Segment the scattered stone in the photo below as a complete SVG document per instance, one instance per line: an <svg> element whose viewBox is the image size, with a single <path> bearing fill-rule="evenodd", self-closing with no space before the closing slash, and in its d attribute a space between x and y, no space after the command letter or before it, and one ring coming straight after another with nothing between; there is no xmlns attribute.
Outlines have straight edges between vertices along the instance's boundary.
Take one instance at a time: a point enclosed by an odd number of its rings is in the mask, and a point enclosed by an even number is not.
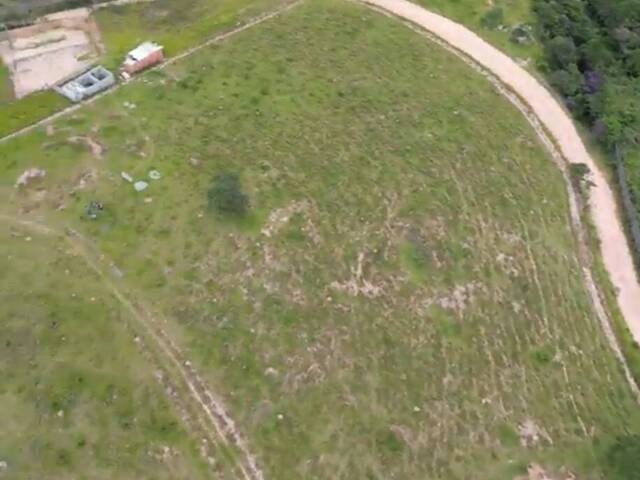
<svg viewBox="0 0 640 480"><path fill-rule="evenodd" d="M29 242L33 239L29 236L27 236L25 239L25 241Z"/></svg>
<svg viewBox="0 0 640 480"><path fill-rule="evenodd" d="M85 213L87 217L93 220L95 220L100 212L103 211L104 207L102 203L94 200L93 200L89 202L85 208Z"/></svg>
<svg viewBox="0 0 640 480"><path fill-rule="evenodd" d="M134 189L138 192L139 192L143 191L147 189L149 185L147 182L143 181L137 181L134 185Z"/></svg>
<svg viewBox="0 0 640 480"><path fill-rule="evenodd" d="M120 174L121 178L122 178L129 183L133 183L133 178L126 172L122 171Z"/></svg>
<svg viewBox="0 0 640 480"><path fill-rule="evenodd" d="M50 137L54 135L55 131L55 129L53 125L52 124L48 124L45 129L46 135Z"/></svg>
<svg viewBox="0 0 640 480"><path fill-rule="evenodd" d="M63 418L64 416L64 412L63 410L59 410L56 415L58 416L56 417Z"/></svg>
<svg viewBox="0 0 640 480"><path fill-rule="evenodd" d="M161 176L160 172L154 169L150 171L148 175L150 179L155 180L157 180L161 178Z"/></svg>
<svg viewBox="0 0 640 480"><path fill-rule="evenodd" d="M0 474L8 469L8 465L6 461L0 461Z"/></svg>
<svg viewBox="0 0 640 480"><path fill-rule="evenodd" d="M22 187L26 187L28 182L33 179L45 177L46 173L44 170L37 168L30 168L21 174L18 178L15 185L16 188Z"/></svg>
<svg viewBox="0 0 640 480"><path fill-rule="evenodd" d="M420 412L421 412L421 408L417 406L414 406L413 409L413 411L417 413Z"/></svg>
<svg viewBox="0 0 640 480"><path fill-rule="evenodd" d="M151 197L146 197L144 200L145 205L146 204L149 204L153 202L153 198Z"/></svg>
<svg viewBox="0 0 640 480"><path fill-rule="evenodd" d="M272 367L270 367L265 370L265 376L274 377L275 377L278 375L278 371L274 368Z"/></svg>
<svg viewBox="0 0 640 480"><path fill-rule="evenodd" d="M282 420L284 419L284 415L282 414L278 414L277 417L277 419L281 421Z"/></svg>
<svg viewBox="0 0 640 480"><path fill-rule="evenodd" d="M137 106L136 104L131 102L125 101L124 103L123 101L123 106L131 110L135 109Z"/></svg>
<svg viewBox="0 0 640 480"><path fill-rule="evenodd" d="M198 159L194 157L191 157L189 161L190 164L195 167L199 167L201 163L202 162Z"/></svg>
<svg viewBox="0 0 640 480"><path fill-rule="evenodd" d="M123 276L123 274L121 270L114 264L111 267L111 275L117 278L122 278Z"/></svg>

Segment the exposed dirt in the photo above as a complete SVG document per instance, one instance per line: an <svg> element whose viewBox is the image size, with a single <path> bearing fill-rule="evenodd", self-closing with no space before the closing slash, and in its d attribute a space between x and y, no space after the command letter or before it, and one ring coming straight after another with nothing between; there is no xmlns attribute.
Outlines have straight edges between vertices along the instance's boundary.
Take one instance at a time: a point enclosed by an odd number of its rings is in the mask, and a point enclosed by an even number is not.
<svg viewBox="0 0 640 480"><path fill-rule="evenodd" d="M559 474L552 474L546 470L540 465L535 463L533 463L527 466L527 474L520 476L514 478L514 480L575 480L576 478L574 474L570 472L563 472Z"/></svg>
<svg viewBox="0 0 640 480"><path fill-rule="evenodd" d="M94 139L88 136L73 136L68 138L68 141L75 144L79 143L83 143L88 146L91 151L93 155L96 159L101 159L104 151L104 147Z"/></svg>
<svg viewBox="0 0 640 480"><path fill-rule="evenodd" d="M542 440L544 440L549 444L553 444L547 433L541 428L531 419L527 419L517 427L521 446L526 447L535 447L539 445Z"/></svg>
<svg viewBox="0 0 640 480"><path fill-rule="evenodd" d="M571 221L577 239L585 284L606 337L624 369L626 378L636 398L640 403L640 390L632 376L613 331L590 268L589 249L586 242L585 228L582 223L577 196L567 171L567 163L586 164L591 172L590 179L593 184L589 191L589 203L592 219L599 238L602 257L608 274L618 293L618 305L635 340L640 343L640 285L636 276L631 254L619 216L613 192L605 176L588 153L569 115L542 84L513 60L463 26L406 0L360 0L364 3L386 14L394 15L415 24L430 38L459 56L471 66L485 75L494 86L524 114L563 173L569 198Z"/></svg>

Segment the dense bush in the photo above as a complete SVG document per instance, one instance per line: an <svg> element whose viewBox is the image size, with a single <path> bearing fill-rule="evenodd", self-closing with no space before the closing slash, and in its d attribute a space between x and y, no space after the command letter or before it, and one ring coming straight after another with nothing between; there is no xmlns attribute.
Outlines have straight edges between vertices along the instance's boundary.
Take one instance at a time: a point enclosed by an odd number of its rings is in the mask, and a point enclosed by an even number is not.
<svg viewBox="0 0 640 480"><path fill-rule="evenodd" d="M238 175L234 173L223 172L225 173L220 173L215 176L208 192L208 203L210 208L224 214L230 214L241 215L245 214L249 207L249 201L248 196L243 193Z"/></svg>

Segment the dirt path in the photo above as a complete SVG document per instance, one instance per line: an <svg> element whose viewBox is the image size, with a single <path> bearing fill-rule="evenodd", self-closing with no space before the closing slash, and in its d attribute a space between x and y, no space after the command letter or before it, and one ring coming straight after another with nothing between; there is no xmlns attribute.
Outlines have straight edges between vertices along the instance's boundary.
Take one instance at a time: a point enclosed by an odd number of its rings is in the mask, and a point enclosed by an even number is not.
<svg viewBox="0 0 640 480"><path fill-rule="evenodd" d="M220 446L233 453L237 459L233 476L247 480L264 480L264 476L258 465L255 457L249 450L246 442L227 412L222 402L208 387L180 349L165 332L158 317L138 298L133 299L129 290L127 295L112 279L108 272L114 266L111 262L93 248L90 243L74 230L68 229L63 232L42 223L0 214L0 220L42 235L64 239L72 249L73 253L81 257L92 271L97 274L109 293L115 298L128 313L134 324L144 331L143 339L136 336L136 342L158 373L157 377L175 406L184 422L192 433L203 434L205 442L201 442L201 453L213 467L219 460L211 456L211 449ZM186 393L188 398L180 398L176 392ZM151 345L145 346L144 341Z"/></svg>
<svg viewBox="0 0 640 480"><path fill-rule="evenodd" d="M612 328L590 269L589 250L586 242L585 227L581 220L578 199L567 170L568 163L585 164L590 168L593 186L590 190L589 201L590 213L599 238L602 256L606 270L617 292L617 302L635 341L640 343L640 285L636 276L629 247L619 215L613 192L602 172L588 153L570 117L545 87L513 60L463 26L423 8L406 0L359 0L379 11L402 18L430 33L430 38L456 54L487 77L527 118L563 173L569 197L571 222L578 242L583 276L597 316L608 340L623 367L625 375L636 397L640 403L640 391L629 369Z"/></svg>

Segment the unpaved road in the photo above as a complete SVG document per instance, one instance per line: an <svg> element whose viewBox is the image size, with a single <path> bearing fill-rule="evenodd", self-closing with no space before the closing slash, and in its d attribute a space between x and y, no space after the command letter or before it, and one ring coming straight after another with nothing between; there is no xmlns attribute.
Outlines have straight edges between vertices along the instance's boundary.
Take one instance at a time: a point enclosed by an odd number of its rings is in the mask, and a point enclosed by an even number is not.
<svg viewBox="0 0 640 480"><path fill-rule="evenodd" d="M510 58L466 28L442 16L433 13L406 0L362 0L366 3L409 21L423 28L484 67L524 100L550 134L566 161L586 164L591 171L593 186L590 191L589 204L593 222L599 239L603 261L609 276L618 293L617 298L619 307L636 342L640 343L640 287L635 272L631 254L619 215L613 192L604 175L587 151L571 119L547 89L530 74Z"/></svg>

